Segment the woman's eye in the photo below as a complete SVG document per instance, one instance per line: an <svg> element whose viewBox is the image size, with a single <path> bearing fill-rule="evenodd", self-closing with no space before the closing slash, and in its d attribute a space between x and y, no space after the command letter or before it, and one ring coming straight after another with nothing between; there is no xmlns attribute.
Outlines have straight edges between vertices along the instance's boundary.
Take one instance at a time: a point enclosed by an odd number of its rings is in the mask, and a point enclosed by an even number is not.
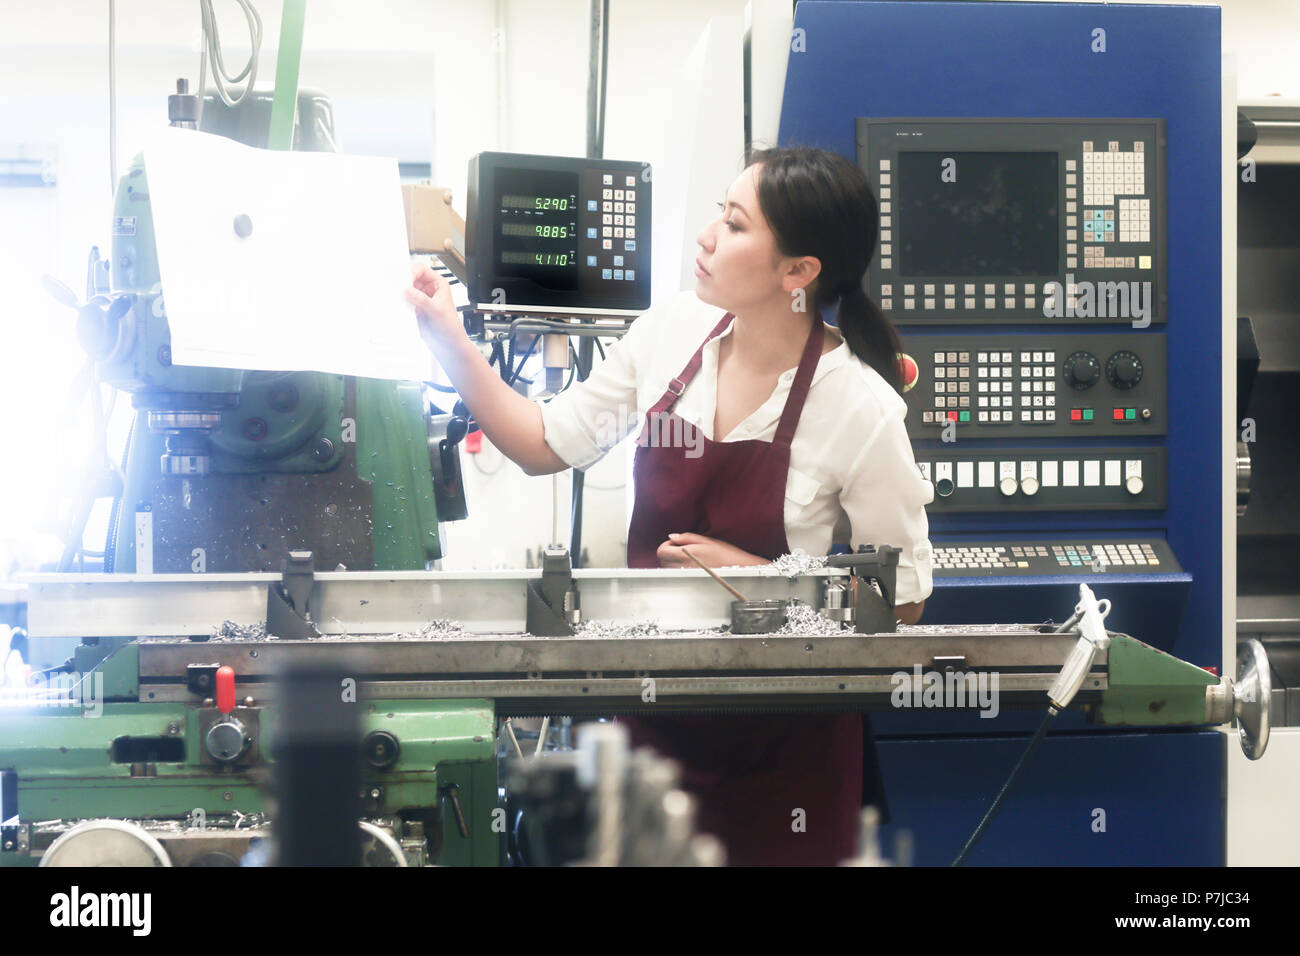
<svg viewBox="0 0 1300 956"><path fill-rule="evenodd" d="M729 228L733 232L741 231L734 223L732 220L726 220L725 223ZM716 202L716 204L721 210L725 210L725 203L721 202Z"/></svg>

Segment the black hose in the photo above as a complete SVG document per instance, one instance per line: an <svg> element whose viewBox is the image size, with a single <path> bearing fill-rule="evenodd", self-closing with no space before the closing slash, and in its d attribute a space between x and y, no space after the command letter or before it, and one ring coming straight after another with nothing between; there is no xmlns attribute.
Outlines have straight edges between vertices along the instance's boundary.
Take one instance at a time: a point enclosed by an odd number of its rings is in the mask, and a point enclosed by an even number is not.
<svg viewBox="0 0 1300 956"><path fill-rule="evenodd" d="M1014 769L979 825L952 863L953 867L962 866L1002 806L1032 756L1036 751L1046 733L1047 729L1058 713L1054 707L1049 707L1043 720L1019 760Z"/></svg>

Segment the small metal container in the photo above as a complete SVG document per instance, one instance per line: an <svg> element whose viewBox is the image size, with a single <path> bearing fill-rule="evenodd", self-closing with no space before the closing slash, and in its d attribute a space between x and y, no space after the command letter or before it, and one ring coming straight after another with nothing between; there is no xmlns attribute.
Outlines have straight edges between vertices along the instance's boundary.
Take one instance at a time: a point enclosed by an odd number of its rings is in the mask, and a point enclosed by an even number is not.
<svg viewBox="0 0 1300 956"><path fill-rule="evenodd" d="M780 600L762 600L760 601L733 601L731 605L731 634L758 634L774 632L787 622L787 602Z"/></svg>

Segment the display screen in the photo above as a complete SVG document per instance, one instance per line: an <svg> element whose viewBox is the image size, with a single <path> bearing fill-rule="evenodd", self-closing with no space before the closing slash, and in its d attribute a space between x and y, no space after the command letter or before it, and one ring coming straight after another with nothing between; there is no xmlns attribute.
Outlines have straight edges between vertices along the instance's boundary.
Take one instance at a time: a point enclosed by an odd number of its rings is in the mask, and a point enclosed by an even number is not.
<svg viewBox="0 0 1300 956"><path fill-rule="evenodd" d="M564 224L532 223L522 222L504 222L502 226L502 234L508 236L526 236L536 238L547 238L564 239L571 238L571 232L568 226Z"/></svg>
<svg viewBox="0 0 1300 956"><path fill-rule="evenodd" d="M572 207L577 197L563 196L537 196L503 195L501 201L501 206L512 209L549 210L565 211Z"/></svg>
<svg viewBox="0 0 1300 956"><path fill-rule="evenodd" d="M900 276L945 278L1022 276L1039 277L1060 275L1060 227L1058 154L1054 152L902 152L898 154L897 179L894 200L894 254Z"/></svg>
<svg viewBox="0 0 1300 956"><path fill-rule="evenodd" d="M541 288L557 291L573 291L579 287L577 245L579 176L576 171L514 168L503 167L496 170L495 181L497 232L496 246L499 277L527 279Z"/></svg>
<svg viewBox="0 0 1300 956"><path fill-rule="evenodd" d="M560 253L502 252L501 261L505 264L526 264L544 266L567 266L571 264L571 258L568 254Z"/></svg>

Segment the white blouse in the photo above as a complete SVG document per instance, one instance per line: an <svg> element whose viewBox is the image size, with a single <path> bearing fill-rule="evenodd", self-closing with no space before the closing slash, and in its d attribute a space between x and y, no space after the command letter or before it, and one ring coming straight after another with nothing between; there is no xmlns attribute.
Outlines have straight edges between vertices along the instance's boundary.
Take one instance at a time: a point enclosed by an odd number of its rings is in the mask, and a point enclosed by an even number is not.
<svg viewBox="0 0 1300 956"><path fill-rule="evenodd" d="M792 443L784 513L788 545L817 556L829 553L837 526L848 528L851 549L865 543L900 547L895 603L917 603L932 591L932 556L925 505L933 500L933 487L918 471L904 424L906 403L874 369L856 357L842 340L836 348L821 356ZM585 471L628 435L640 431L647 414L726 311L702 302L691 289L675 294L642 314L586 380L575 384L542 406L546 442L566 464ZM731 333L734 320L704 348L701 369L672 409L712 441L716 406L718 357L721 338ZM797 370L783 371L771 396L722 441L772 440Z"/></svg>

